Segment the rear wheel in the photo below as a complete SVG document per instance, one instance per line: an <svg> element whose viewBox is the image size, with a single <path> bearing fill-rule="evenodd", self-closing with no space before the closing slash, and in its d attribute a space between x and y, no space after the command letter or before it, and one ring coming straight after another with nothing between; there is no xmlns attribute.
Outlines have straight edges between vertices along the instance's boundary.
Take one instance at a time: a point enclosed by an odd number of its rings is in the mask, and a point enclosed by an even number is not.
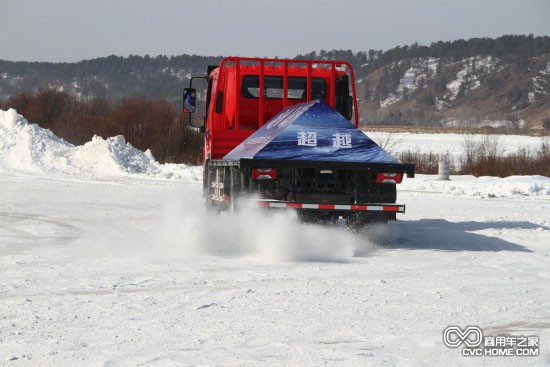
<svg viewBox="0 0 550 367"><path fill-rule="evenodd" d="M358 231L367 226L371 224L385 224L389 222L387 221L395 220L395 213L388 213L366 212L361 212L352 214L346 218L348 228L354 231Z"/></svg>
<svg viewBox="0 0 550 367"><path fill-rule="evenodd" d="M298 213L298 217L301 222L308 223L335 223L338 219L340 217L334 214L329 211L326 212L314 210L299 210Z"/></svg>
<svg viewBox="0 0 550 367"><path fill-rule="evenodd" d="M396 184L381 184L371 183L368 187L367 194L364 199L368 201L374 203L396 203Z"/></svg>

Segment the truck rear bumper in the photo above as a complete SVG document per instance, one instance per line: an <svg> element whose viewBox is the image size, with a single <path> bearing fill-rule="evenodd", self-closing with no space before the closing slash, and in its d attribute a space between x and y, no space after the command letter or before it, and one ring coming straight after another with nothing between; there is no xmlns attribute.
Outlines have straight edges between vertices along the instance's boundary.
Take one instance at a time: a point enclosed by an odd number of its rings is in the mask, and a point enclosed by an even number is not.
<svg viewBox="0 0 550 367"><path fill-rule="evenodd" d="M299 209L313 210L342 211L358 211L362 212L367 211L386 212L405 213L405 205L397 204L354 204L350 205L328 204L319 204L299 203L275 201L259 201L258 205L263 208L276 208Z"/></svg>
<svg viewBox="0 0 550 367"><path fill-rule="evenodd" d="M349 205L333 204L319 204L303 203L289 202L270 200L254 200L260 208L281 209L298 209L309 210L332 211L346 211L365 212L369 211L374 212L382 212L405 213L405 205L401 204L353 204ZM227 197L214 197L215 200L228 203L231 199Z"/></svg>

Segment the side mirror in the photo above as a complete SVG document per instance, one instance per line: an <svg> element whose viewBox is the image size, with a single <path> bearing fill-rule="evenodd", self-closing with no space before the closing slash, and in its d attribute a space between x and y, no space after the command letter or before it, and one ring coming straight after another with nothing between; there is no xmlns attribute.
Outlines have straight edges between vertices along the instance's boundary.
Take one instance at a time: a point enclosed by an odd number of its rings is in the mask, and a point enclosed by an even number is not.
<svg viewBox="0 0 550 367"><path fill-rule="evenodd" d="M183 92L183 112L186 113L195 113L196 111L196 90L193 88L185 88Z"/></svg>

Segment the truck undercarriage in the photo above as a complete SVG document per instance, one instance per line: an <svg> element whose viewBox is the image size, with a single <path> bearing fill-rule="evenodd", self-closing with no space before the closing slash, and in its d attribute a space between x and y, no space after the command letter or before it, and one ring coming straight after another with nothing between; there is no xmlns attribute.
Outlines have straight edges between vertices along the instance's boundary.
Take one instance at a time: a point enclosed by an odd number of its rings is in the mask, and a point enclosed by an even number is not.
<svg viewBox="0 0 550 367"><path fill-rule="evenodd" d="M243 199L255 202L258 207L273 209L284 208L297 210L300 218L307 222L334 221L342 217L352 224L361 225L370 222L384 222L395 220L396 213L404 213L406 206L396 204L396 183L400 182L404 173L409 177L414 177L414 167L410 165L386 163L374 163L280 160L240 159L236 160L210 160L205 166L204 195L209 209L215 211L236 211Z"/></svg>

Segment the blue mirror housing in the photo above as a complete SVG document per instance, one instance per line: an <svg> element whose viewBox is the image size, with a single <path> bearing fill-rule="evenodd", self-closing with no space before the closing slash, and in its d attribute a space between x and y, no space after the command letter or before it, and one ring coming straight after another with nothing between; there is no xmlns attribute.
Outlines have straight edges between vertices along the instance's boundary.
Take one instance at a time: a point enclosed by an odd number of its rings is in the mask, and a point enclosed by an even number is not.
<svg viewBox="0 0 550 367"><path fill-rule="evenodd" d="M183 112L186 113L192 113L196 112L196 90L193 88L185 88L183 94Z"/></svg>

